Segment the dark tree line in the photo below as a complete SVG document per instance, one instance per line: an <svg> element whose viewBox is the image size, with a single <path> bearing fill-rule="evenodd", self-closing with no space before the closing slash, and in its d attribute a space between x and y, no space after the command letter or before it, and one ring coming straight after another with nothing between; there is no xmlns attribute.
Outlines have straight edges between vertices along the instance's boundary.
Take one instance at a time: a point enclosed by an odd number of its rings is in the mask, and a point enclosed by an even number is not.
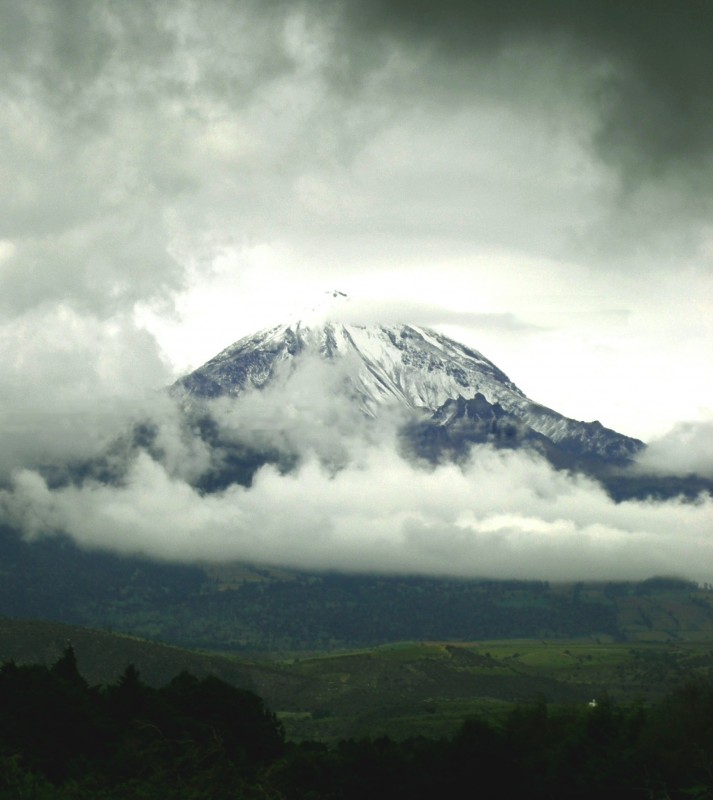
<svg viewBox="0 0 713 800"><path fill-rule="evenodd" d="M260 768L283 756L285 748L282 726L257 695L234 687L214 677L199 679L184 671L159 690L145 685L134 667L129 665L116 682L108 687L90 687L79 674L73 649L69 648L54 666L4 664L0 670L0 798L130 798L135 797L190 798L197 797L234 798L254 782Z"/></svg>
<svg viewBox="0 0 713 800"><path fill-rule="evenodd" d="M0 670L0 799L9 800L83 800L275 798L302 800L355 800L371 796L417 799L439 797L478 796L527 797L536 800L624 798L713 799L713 683L709 680L688 684L654 707L620 707L604 699L592 706L551 708L543 704L515 708L500 727L477 719L467 720L452 739L412 738L401 742L385 738L344 741L331 748L315 742L285 743L280 723L257 696L211 677L200 679L183 672L161 689L149 688L131 665L110 687L89 687L80 674L71 648L51 667L5 663Z"/></svg>

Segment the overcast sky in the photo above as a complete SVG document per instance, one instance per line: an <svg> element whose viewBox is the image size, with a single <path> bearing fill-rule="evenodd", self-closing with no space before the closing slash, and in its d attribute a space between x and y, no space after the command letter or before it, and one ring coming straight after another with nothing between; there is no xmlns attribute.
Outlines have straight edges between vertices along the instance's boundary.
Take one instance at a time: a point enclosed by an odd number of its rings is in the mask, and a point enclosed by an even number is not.
<svg viewBox="0 0 713 800"><path fill-rule="evenodd" d="M709 458L713 396L713 5L709 0L599 0L333 0L149 0L0 0L0 399L1 471L30 466L43 458L88 452L154 400L156 390L245 334L287 318L333 288L467 342L496 363L528 396L572 417L593 420L647 441L661 439L658 453Z"/></svg>
<svg viewBox="0 0 713 800"><path fill-rule="evenodd" d="M122 383L158 385L256 328L277 322L331 287L384 303L467 341L497 363L530 396L576 418L593 419L649 440L679 423L711 418L713 411L713 216L713 7L708 0L661 2L485 0L415 2L411 0L124 2L93 0L0 0L1 103L0 301L6 394L33 379L87 386L115 368ZM72 360L76 345L85 349L71 369L57 370L57 359Z"/></svg>

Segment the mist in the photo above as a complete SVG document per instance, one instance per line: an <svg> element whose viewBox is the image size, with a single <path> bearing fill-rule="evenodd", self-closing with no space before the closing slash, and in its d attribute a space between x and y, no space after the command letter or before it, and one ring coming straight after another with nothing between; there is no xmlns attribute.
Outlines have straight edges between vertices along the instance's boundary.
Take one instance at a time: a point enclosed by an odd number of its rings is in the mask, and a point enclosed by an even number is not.
<svg viewBox="0 0 713 800"><path fill-rule="evenodd" d="M64 532L83 547L186 563L239 561L312 570L554 580L629 580L670 573L701 581L711 580L713 499L707 494L694 501L629 500L617 504L593 478L556 470L535 452L474 446L466 462L432 464L410 460L398 447L399 416L369 419L340 392L341 374L331 365L313 359L288 380L289 395L281 381L236 398L223 398L208 404L225 446L238 443L265 451L271 448L292 455L289 468L270 462L258 467L249 485L234 484L210 493L196 487L196 477L223 457L219 447L209 447L179 413L155 421L159 429L151 447L128 450L116 481L108 482L90 478L52 487L37 469L15 471L11 486L0 494L3 520L22 530L29 540Z"/></svg>
<svg viewBox="0 0 713 800"><path fill-rule="evenodd" d="M662 436L650 442L647 448L642 452L637 460L637 465L640 471L661 474L684 476L694 474L713 479L713 422L682 422Z"/></svg>

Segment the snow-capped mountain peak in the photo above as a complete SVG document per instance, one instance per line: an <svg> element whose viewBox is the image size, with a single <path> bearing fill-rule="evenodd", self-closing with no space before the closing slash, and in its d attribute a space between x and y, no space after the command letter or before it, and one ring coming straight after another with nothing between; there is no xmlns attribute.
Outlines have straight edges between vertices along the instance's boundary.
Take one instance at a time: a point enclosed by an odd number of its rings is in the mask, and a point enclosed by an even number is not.
<svg viewBox="0 0 713 800"><path fill-rule="evenodd" d="M461 431L464 425L473 427L475 416L479 432L483 425L482 403L491 406L501 428L510 419L516 428L529 430L567 452L588 454L614 461L627 461L643 444L605 428L598 423L585 423L570 419L528 399L507 375L481 353L428 328L405 324L369 325L343 321L347 295L334 290L309 315L241 339L174 385L173 391L191 403L223 396L238 396L249 390L259 390L278 379L284 380L283 391L289 393L289 377L311 358L338 365L342 371L344 397L356 403L369 416L376 417L385 406L397 406L417 414L418 419L431 418L431 425ZM478 414L472 415L473 407L451 404L459 398L466 402L478 402Z"/></svg>
<svg viewBox="0 0 713 800"><path fill-rule="evenodd" d="M322 316L309 316L244 338L229 347L178 383L192 395L207 397L239 394L251 387L260 388L268 382L280 363L294 360L294 368L298 367L299 356L314 355L326 360L347 363L348 378L355 395L368 413L374 416L383 404L397 402L410 408L434 411L449 399L460 396L469 397L481 392L490 402L507 402L511 399L525 400L525 396L505 374L480 353L426 328L407 325L361 325L321 320Z"/></svg>

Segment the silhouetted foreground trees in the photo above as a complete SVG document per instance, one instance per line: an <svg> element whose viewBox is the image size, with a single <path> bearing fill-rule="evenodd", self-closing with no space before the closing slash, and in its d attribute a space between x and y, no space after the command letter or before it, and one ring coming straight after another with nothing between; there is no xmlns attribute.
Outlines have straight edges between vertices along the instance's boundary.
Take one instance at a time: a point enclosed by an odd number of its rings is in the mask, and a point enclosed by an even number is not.
<svg viewBox="0 0 713 800"><path fill-rule="evenodd" d="M682 798L713 798L713 685L709 680L687 685L654 708L619 707L605 700L592 706L552 709L543 704L516 708L499 728L479 720L467 720L452 739L414 738L399 742L384 738L342 742L333 748L316 743L286 744L278 721L257 696L210 677L202 680L184 672L160 690L147 687L131 665L110 687L89 687L80 675L71 647L53 667L5 663L0 670L0 799L5 800L101 800L223 798L294 798L298 800L360 800L365 797L416 798L487 796L542 798Z"/></svg>
<svg viewBox="0 0 713 800"><path fill-rule="evenodd" d="M129 665L116 683L107 687L89 687L78 671L71 647L53 667L7 663L0 668L0 798L145 798L243 797L243 789L254 783L260 769L283 756L285 748L281 725L258 696L212 677L200 680L184 672L160 690L145 685L134 667Z"/></svg>

